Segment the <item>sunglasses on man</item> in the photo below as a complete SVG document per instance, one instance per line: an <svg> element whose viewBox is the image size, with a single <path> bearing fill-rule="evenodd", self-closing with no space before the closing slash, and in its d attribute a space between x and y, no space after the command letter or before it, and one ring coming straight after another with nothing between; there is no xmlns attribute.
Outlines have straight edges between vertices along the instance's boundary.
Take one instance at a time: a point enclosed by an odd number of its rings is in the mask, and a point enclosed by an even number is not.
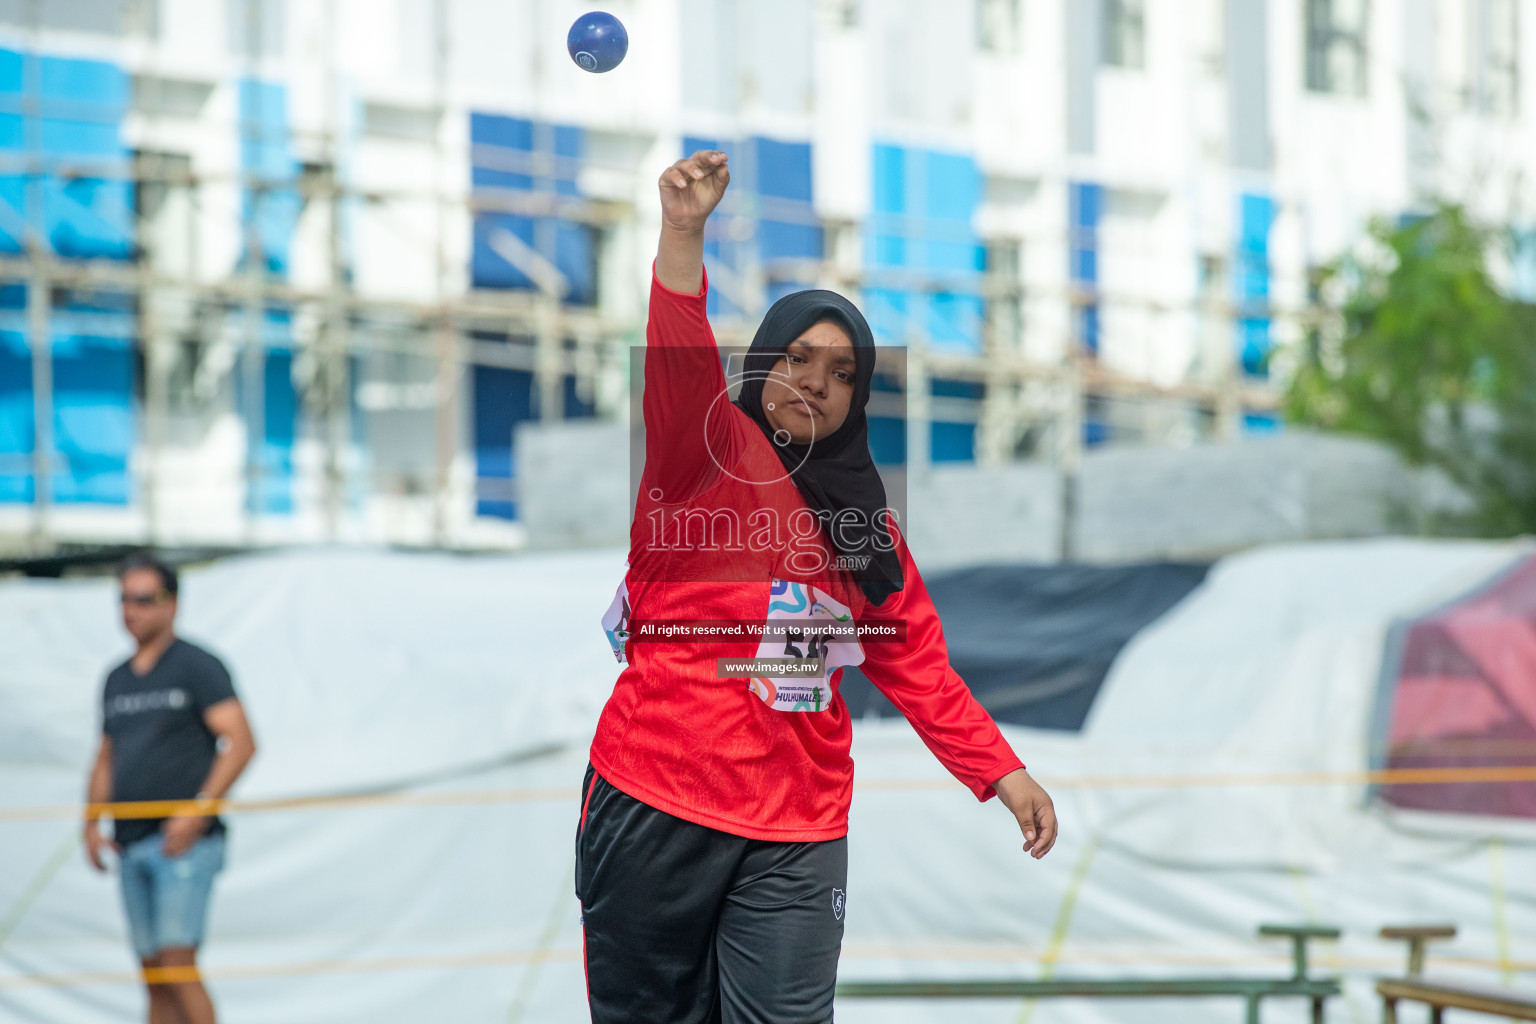
<svg viewBox="0 0 1536 1024"><path fill-rule="evenodd" d="M137 607L151 607L164 602L169 595L166 590L162 589L151 593L140 593L122 592L120 598L121 603L125 606L131 605Z"/></svg>

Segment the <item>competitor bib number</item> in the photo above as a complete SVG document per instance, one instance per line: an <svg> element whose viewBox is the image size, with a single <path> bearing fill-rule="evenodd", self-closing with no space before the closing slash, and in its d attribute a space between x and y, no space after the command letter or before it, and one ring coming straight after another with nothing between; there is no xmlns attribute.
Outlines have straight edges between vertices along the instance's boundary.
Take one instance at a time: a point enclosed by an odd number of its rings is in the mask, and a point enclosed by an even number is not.
<svg viewBox="0 0 1536 1024"><path fill-rule="evenodd" d="M853 623L849 609L815 586L775 579L771 583L766 621L767 629L756 653L757 658L812 660L820 661L820 675L773 678L753 677L748 680L748 688L769 706L777 710L791 712L818 712L830 709L833 694L829 679L836 668L863 663L864 653L856 639L830 638L816 633L812 627L835 622Z"/></svg>

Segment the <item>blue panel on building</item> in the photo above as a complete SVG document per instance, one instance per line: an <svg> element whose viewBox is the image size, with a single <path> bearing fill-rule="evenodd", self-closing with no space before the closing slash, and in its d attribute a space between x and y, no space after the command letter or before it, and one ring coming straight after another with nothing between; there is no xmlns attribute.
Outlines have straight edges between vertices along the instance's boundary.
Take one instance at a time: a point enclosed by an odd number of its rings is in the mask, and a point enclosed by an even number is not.
<svg viewBox="0 0 1536 1024"><path fill-rule="evenodd" d="M872 152L873 186L872 192L873 212L897 214L905 213L907 206L907 153L903 148L895 145L874 144Z"/></svg>
<svg viewBox="0 0 1536 1024"><path fill-rule="evenodd" d="M1282 429L1281 419L1276 414L1265 412L1255 412L1249 411L1243 415L1243 427L1244 433L1252 435L1270 435L1280 433Z"/></svg>
<svg viewBox="0 0 1536 1024"><path fill-rule="evenodd" d="M22 53L10 50L0 49L0 93L17 94L24 92L25 82L25 59Z"/></svg>
<svg viewBox="0 0 1536 1024"><path fill-rule="evenodd" d="M534 147L534 124L531 120L500 115L471 112L471 146L493 146L527 153ZM515 172L512 167L481 167L472 155L472 183L515 188L532 188L532 174L522 174L515 179L508 177Z"/></svg>
<svg viewBox="0 0 1536 1024"><path fill-rule="evenodd" d="M812 286L814 282L792 280L793 275L775 270L774 261L816 261L822 258L824 251L824 235L813 206L812 152L809 143L789 142L755 136L747 142L752 155L751 182L757 194L761 212L754 234L759 246L758 256L775 288L770 301L785 293Z"/></svg>
<svg viewBox="0 0 1536 1024"><path fill-rule="evenodd" d="M1100 348L1100 322L1097 295L1099 284L1099 231L1102 221L1105 197L1103 185L1089 182L1070 182L1069 187L1069 282L1079 296L1075 304L1075 329L1078 342L1088 355L1097 355Z"/></svg>
<svg viewBox="0 0 1536 1024"><path fill-rule="evenodd" d="M980 202L980 175L971 156L938 152L925 153L927 164L925 176L926 193L923 204L923 215L934 220L969 226L976 208Z"/></svg>
<svg viewBox="0 0 1536 1024"><path fill-rule="evenodd" d="M563 410L565 419L584 419L596 417L596 407L589 397L584 399L578 386L577 378L573 375L565 374L562 381L563 401Z"/></svg>
<svg viewBox="0 0 1536 1024"><path fill-rule="evenodd" d="M1255 194L1245 194L1240 197L1240 218L1239 253L1242 258L1239 281L1240 297L1247 298L1266 297L1269 293L1269 269L1268 265L1269 239L1275 215L1275 206L1271 197Z"/></svg>
<svg viewBox="0 0 1536 1024"><path fill-rule="evenodd" d="M127 259L133 252L132 187L127 180L128 154L120 139L120 125L129 100L128 77L116 65L97 61L26 55L0 49L0 159L9 162L25 156L43 168L30 192L24 174L0 174L0 251L21 252L28 223L63 257ZM101 170L99 178L88 175L92 168Z"/></svg>
<svg viewBox="0 0 1536 1024"><path fill-rule="evenodd" d="M130 259L135 250L132 187L128 181L129 154L121 139L121 124L129 102L129 78L113 63L0 51L0 162L8 172L27 160L40 170L30 186L23 173L0 173L0 251L21 252L30 234L65 259ZM137 430L133 397L135 309L129 295L67 293L54 302L49 324L52 385L53 474L48 487L53 502L125 504L130 498L129 451ZM0 462L0 501L33 501L36 494L30 465L35 444L32 363L26 314L26 288L13 284L0 289Z"/></svg>
<svg viewBox="0 0 1536 1024"><path fill-rule="evenodd" d="M906 460L906 423L904 419L895 417L871 416L868 420L868 440L872 459L878 465L903 465Z"/></svg>
<svg viewBox="0 0 1536 1024"><path fill-rule="evenodd" d="M481 199L494 200L498 194L523 193L579 197L578 176L587 145L584 129L488 113L470 112L471 185ZM517 251L525 248L554 266L567 281L566 303L590 305L597 301L596 240L594 229L578 221L554 215L531 216L484 209L473 216L470 269L472 284L480 288L535 290L538 284L517 264ZM517 422L534 418L535 389L533 374L525 371L478 365L473 372L474 432L478 488L476 507L479 515L511 519L517 515L517 504L511 497L515 466L511 432ZM596 410L576 392L574 377L562 380L565 415L569 418L592 416Z"/></svg>
<svg viewBox="0 0 1536 1024"><path fill-rule="evenodd" d="M1244 373L1253 377L1263 377L1268 375L1268 360L1272 347L1270 318L1265 317L1242 317L1237 324L1240 364Z"/></svg>
<svg viewBox="0 0 1536 1024"><path fill-rule="evenodd" d="M512 519L517 516L517 506L511 495L511 487L516 475L513 433L516 423L534 419L534 376L528 371L478 365L473 370L474 424L474 439L478 488L476 510L478 515Z"/></svg>
<svg viewBox="0 0 1536 1024"><path fill-rule="evenodd" d="M936 419L930 426L930 460L934 463L975 461L976 419L968 418L960 423ZM967 400L979 414L979 404L985 397L986 386L980 381L934 378L930 382L930 392L934 397Z"/></svg>
<svg viewBox="0 0 1536 1024"><path fill-rule="evenodd" d="M297 397L292 380L292 350L268 350L263 367L263 439L258 455L261 472L256 498L256 510L269 514L290 514L293 510L293 448L296 437Z"/></svg>
<svg viewBox="0 0 1536 1024"><path fill-rule="evenodd" d="M1077 285L1087 287L1095 287L1098 279L1098 255L1096 249L1074 246L1070 254L1071 264L1070 269L1072 282Z"/></svg>
<svg viewBox="0 0 1536 1024"><path fill-rule="evenodd" d="M813 282L798 280L791 269L796 261L820 260L824 250L824 235L813 208L812 159L810 144L759 137L736 140L689 136L684 138L682 150L686 156L702 148L724 151L731 161L732 188L721 216L717 216L706 241L706 264L719 270L717 277L741 275L755 266L768 278L768 303L789 293L813 286ZM706 307L710 316L739 317L745 315L726 287L712 287Z"/></svg>
<svg viewBox="0 0 1536 1024"><path fill-rule="evenodd" d="M981 295L961 294L940 291L927 296L928 311L926 327L929 340L935 348L953 350L978 350L985 322L985 305Z"/></svg>
<svg viewBox="0 0 1536 1024"><path fill-rule="evenodd" d="M254 241L261 264L268 275L281 279L289 274L293 236L303 204L297 189L299 164L291 149L286 87L282 84L244 78L239 83L240 120L238 126L242 171L249 183L242 190L242 226L255 237L246 240L238 263L242 269L249 267L250 241ZM291 310L272 306L263 313L262 435L251 454L259 475L247 499L249 510L265 514L290 514L294 509L294 470L293 449L298 427L298 400L292 380L292 335ZM244 395L238 376L244 366L243 360L236 363L236 395Z"/></svg>
<svg viewBox="0 0 1536 1024"><path fill-rule="evenodd" d="M580 195L577 178L585 152L585 131L579 127L550 124L495 114L471 112L471 187L487 196L499 191L543 193L574 197ZM588 306L596 302L596 247L593 229L580 222L556 216L533 217L486 209L474 215L470 274L474 287L534 290L537 286L505 253L508 245L518 247L503 236L510 235L556 267L569 283L565 301Z"/></svg>
<svg viewBox="0 0 1536 1024"><path fill-rule="evenodd" d="M756 225L762 259L769 261L777 259L820 259L823 249L823 234L820 226L783 220L776 220L764 218Z"/></svg>
<svg viewBox="0 0 1536 1024"><path fill-rule="evenodd" d="M930 380L930 394L936 397L948 397L968 399L978 401L985 397L985 384L976 381L934 378Z"/></svg>
<svg viewBox="0 0 1536 1024"><path fill-rule="evenodd" d="M1235 285L1239 313L1236 342L1240 366L1245 374L1257 377L1267 376L1269 355L1272 348L1269 309L1270 282L1269 239L1276 212L1274 200L1267 195L1246 193L1239 196L1239 229L1237 243Z"/></svg>
<svg viewBox="0 0 1536 1024"><path fill-rule="evenodd" d="M759 195L810 203L813 199L810 144L777 140L764 137L755 137L750 141L755 150L755 190Z"/></svg>
<svg viewBox="0 0 1536 1024"><path fill-rule="evenodd" d="M299 410L298 394L293 382L293 363L291 314L287 309L272 308L267 310L262 325L264 348L260 373L261 436L247 456L253 460L256 478L246 497L248 510L261 514L290 515L295 509L293 448L297 437ZM241 355L232 367L232 382L237 408L245 420L248 398L245 357Z"/></svg>
<svg viewBox="0 0 1536 1024"><path fill-rule="evenodd" d="M976 425L972 423L957 423L937 421L931 424L930 451L930 460L935 463L956 462L972 462L975 457L975 439Z"/></svg>
<svg viewBox="0 0 1536 1024"><path fill-rule="evenodd" d="M1112 433L1108 420L1107 404L1103 396L1090 394L1084 397L1083 406L1082 442L1087 447L1097 447L1111 441Z"/></svg>
<svg viewBox="0 0 1536 1024"><path fill-rule="evenodd" d="M1101 340L1100 307L1095 301L1079 305L1074 311L1074 323L1076 335L1088 355L1098 355Z"/></svg>
<svg viewBox="0 0 1536 1024"><path fill-rule="evenodd" d="M51 499L58 503L125 503L130 499L129 452L135 433L136 411L131 400L134 369L130 315L78 301L58 312L51 321L54 470L50 484ZM0 289L0 461L7 467L0 471L0 501L32 501L35 494L30 465L35 442L31 355L26 327L25 289L17 285ZM131 307L131 298L121 294L98 305Z"/></svg>
<svg viewBox="0 0 1536 1024"><path fill-rule="evenodd" d="M239 84L240 110L240 148L243 173L249 177L251 183L242 192L243 223L254 227L255 241L267 272L278 277L286 277L289 267L292 236L303 204L296 189L298 164L290 150L286 87L280 84L243 78ZM240 266L248 265L249 243L242 250Z"/></svg>
<svg viewBox="0 0 1536 1024"><path fill-rule="evenodd" d="M872 214L865 246L870 283L865 290L866 315L881 343L904 344L915 334L923 336L934 349L979 353L985 309L978 285L986 254L971 222L981 197L981 175L970 156L878 143L872 149Z"/></svg>
<svg viewBox="0 0 1536 1024"><path fill-rule="evenodd" d="M59 467L51 482L54 502L125 504L130 500L129 455L135 435L136 410L132 401L134 368L133 352L135 321L133 296L125 293L68 294L50 320L53 358L54 445Z"/></svg>
<svg viewBox="0 0 1536 1024"><path fill-rule="evenodd" d="M25 335L16 331L0 330L0 502L30 502L34 499L29 461L34 448L34 430L32 394L32 366Z"/></svg>

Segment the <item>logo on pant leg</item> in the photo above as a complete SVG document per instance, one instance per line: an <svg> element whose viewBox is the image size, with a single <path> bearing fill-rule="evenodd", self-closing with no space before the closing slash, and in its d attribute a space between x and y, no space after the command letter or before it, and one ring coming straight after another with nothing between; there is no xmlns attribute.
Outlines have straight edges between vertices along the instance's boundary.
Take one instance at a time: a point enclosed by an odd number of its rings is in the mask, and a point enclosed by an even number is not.
<svg viewBox="0 0 1536 1024"><path fill-rule="evenodd" d="M835 920L841 920L844 914L845 902L845 892L837 888L832 888L832 908Z"/></svg>

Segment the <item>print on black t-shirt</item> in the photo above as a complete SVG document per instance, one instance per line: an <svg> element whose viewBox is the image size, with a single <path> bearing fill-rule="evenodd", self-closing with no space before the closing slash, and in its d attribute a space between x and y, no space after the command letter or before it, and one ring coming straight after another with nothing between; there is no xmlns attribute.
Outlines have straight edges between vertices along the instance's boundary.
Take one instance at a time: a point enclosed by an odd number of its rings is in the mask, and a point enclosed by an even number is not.
<svg viewBox="0 0 1536 1024"><path fill-rule="evenodd" d="M112 801L117 802L193 799L206 779L217 753L217 736L204 724L203 713L213 705L236 696L230 675L218 658L192 644L177 638L144 677L134 674L129 661L115 667L107 677L102 698L103 730L112 745ZM113 838L124 846L158 832L165 819L116 819ZM215 817L208 834L223 832L223 822Z"/></svg>

